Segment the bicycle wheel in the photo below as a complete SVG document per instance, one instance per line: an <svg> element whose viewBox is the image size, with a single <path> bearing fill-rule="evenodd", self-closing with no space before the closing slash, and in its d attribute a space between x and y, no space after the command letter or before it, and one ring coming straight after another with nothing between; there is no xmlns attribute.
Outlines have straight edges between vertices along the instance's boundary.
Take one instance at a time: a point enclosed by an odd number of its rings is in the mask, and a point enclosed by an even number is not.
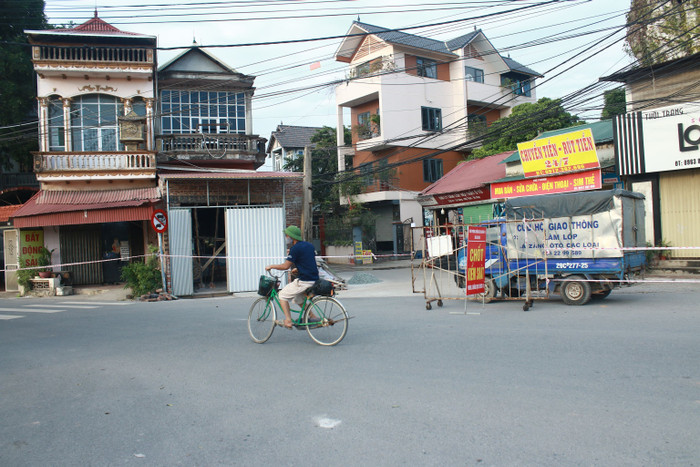
<svg viewBox="0 0 700 467"><path fill-rule="evenodd" d="M346 335L348 324L348 316L346 311L341 303L333 298L322 296L320 297L315 297L310 304L306 308L302 322L306 325L308 334L316 343L326 346L331 346L340 342Z"/></svg>
<svg viewBox="0 0 700 467"><path fill-rule="evenodd" d="M273 332L275 326L276 312L273 301L262 297L256 300L252 305L249 312L248 321L248 329L251 339L257 343L264 343L269 339Z"/></svg>

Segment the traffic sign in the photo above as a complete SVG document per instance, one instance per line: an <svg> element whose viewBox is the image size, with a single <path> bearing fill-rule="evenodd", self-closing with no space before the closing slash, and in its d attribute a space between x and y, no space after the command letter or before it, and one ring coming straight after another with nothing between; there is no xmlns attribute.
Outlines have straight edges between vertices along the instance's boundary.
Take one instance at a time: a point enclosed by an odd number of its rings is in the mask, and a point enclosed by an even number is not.
<svg viewBox="0 0 700 467"><path fill-rule="evenodd" d="M151 217L151 224L154 230L158 233L162 233L166 231L168 222L166 213L163 209L159 209L154 211Z"/></svg>

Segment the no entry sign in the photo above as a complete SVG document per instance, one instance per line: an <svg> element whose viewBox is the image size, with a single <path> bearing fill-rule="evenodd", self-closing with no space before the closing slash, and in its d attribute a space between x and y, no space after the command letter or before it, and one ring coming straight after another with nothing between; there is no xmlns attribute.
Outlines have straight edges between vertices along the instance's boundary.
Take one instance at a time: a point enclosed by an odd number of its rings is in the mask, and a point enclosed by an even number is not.
<svg viewBox="0 0 700 467"><path fill-rule="evenodd" d="M154 230L158 233L164 233L167 229L168 220L167 222L167 216L164 210L159 209L154 211L151 217L151 224Z"/></svg>

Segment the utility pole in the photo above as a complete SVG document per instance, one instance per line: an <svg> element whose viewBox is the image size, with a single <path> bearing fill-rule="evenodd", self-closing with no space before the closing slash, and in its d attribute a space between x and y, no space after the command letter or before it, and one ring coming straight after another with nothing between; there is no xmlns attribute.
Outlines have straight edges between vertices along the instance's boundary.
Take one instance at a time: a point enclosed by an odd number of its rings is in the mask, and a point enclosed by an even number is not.
<svg viewBox="0 0 700 467"><path fill-rule="evenodd" d="M301 222L302 235L303 239L310 242L312 239L312 225L313 221L312 216L312 184L311 180L312 176L312 162L311 147L307 145L304 149L303 172L303 200Z"/></svg>

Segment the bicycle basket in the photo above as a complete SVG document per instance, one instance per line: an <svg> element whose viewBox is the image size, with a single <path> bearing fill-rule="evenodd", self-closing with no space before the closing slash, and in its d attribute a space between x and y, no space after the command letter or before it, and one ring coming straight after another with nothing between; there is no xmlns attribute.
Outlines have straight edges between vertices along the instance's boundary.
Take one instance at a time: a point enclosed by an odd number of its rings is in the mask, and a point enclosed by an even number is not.
<svg viewBox="0 0 700 467"><path fill-rule="evenodd" d="M276 279L272 277L264 275L261 275L259 281L258 294L262 296L269 296L276 284Z"/></svg>
<svg viewBox="0 0 700 467"><path fill-rule="evenodd" d="M311 288L311 292L315 295L329 296L333 296L334 292L333 283L327 280L323 279L318 279Z"/></svg>

